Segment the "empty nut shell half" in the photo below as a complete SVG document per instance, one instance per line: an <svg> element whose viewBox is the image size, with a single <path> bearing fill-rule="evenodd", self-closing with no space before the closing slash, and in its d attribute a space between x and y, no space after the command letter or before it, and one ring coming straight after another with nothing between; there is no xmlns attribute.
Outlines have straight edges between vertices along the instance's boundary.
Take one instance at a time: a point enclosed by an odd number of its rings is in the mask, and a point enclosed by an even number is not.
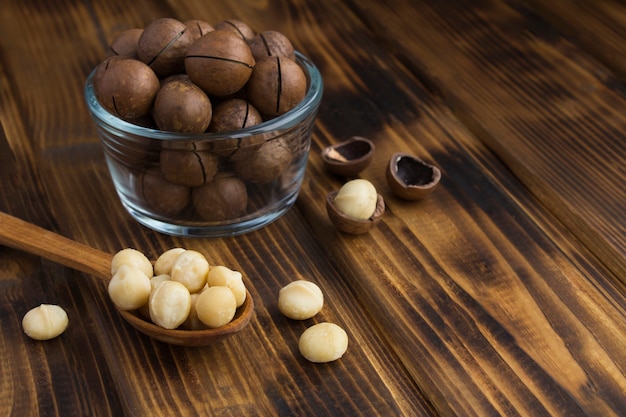
<svg viewBox="0 0 626 417"><path fill-rule="evenodd" d="M355 136L347 140L337 144L326 147L321 153L321 157L327 169L334 174L346 177L353 177L357 175L362 171L370 164L375 148L374 143L370 140L363 137Z"/></svg>
<svg viewBox="0 0 626 417"><path fill-rule="evenodd" d="M377 204L374 213L369 219L363 220L354 218L346 215L336 208L334 201L338 191L332 191L327 195L326 202L327 213L330 219L337 229L345 233L357 235L366 233L371 229L378 224L384 213L385 209L385 204L382 195L378 194L377 197Z"/></svg>
<svg viewBox="0 0 626 417"><path fill-rule="evenodd" d="M396 153L391 157L386 174L387 181L391 189L397 196L407 200L418 200L424 198L429 195L438 184L441 178L441 172L439 168L423 161L409 154L403 153Z"/></svg>

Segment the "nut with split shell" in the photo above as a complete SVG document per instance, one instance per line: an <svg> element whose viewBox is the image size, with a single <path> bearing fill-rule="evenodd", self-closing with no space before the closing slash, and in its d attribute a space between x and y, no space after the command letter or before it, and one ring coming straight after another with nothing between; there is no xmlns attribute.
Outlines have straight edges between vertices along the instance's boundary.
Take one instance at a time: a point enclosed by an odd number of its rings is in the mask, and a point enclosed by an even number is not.
<svg viewBox="0 0 626 417"><path fill-rule="evenodd" d="M327 147L321 152L321 157L327 170L334 174L346 177L353 177L357 175L366 168L370 164L375 148L374 142L366 138L358 136L354 136L345 141Z"/></svg>
<svg viewBox="0 0 626 417"><path fill-rule="evenodd" d="M441 172L439 168L407 153L396 153L391 157L387 167L386 176L388 184L394 193L399 197L408 200L418 200L427 197L434 189L438 185L441 178Z"/></svg>
<svg viewBox="0 0 626 417"><path fill-rule="evenodd" d="M371 229L378 224L384 213L385 209L385 205L384 200L381 194L377 194L377 199L375 211L370 218L362 220L346 215L337 208L334 201L338 191L332 191L328 193L326 200L326 205L328 216L337 229L345 233L357 235L366 233Z"/></svg>

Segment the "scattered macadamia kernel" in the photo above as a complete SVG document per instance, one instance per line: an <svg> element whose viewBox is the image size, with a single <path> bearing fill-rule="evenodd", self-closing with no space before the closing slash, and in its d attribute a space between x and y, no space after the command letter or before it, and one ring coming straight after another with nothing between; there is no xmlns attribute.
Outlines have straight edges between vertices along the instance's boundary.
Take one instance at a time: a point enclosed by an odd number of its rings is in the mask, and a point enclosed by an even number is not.
<svg viewBox="0 0 626 417"><path fill-rule="evenodd" d="M31 338L37 340L48 340L57 337L65 331L69 322L67 314L64 309L57 305L47 304L43 304L32 309L25 314L22 321L22 326L25 333Z"/></svg>
<svg viewBox="0 0 626 417"><path fill-rule="evenodd" d="M236 312L236 301L235 296L229 288L221 286L216 286L208 288L201 293L197 299L195 307L197 315L200 321L210 328L215 328L220 327L230 322L233 318Z"/></svg>
<svg viewBox="0 0 626 417"><path fill-rule="evenodd" d="M149 311L151 319L154 323L166 329L174 329L178 327L188 318L191 307L191 295L186 287L182 284L178 282L169 280L159 283L152 292L149 298Z"/></svg>
<svg viewBox="0 0 626 417"><path fill-rule="evenodd" d="M325 322L313 325L304 331L299 340L299 351L306 359L312 362L319 363L332 362L342 357L348 349L348 337L346 332L339 326L333 323Z"/></svg>
<svg viewBox="0 0 626 417"><path fill-rule="evenodd" d="M152 263L150 261L143 253L135 249L129 248L118 251L113 258L111 268L111 273L113 276L122 265L132 265L138 268L150 279L154 274Z"/></svg>
<svg viewBox="0 0 626 417"><path fill-rule="evenodd" d="M125 264L120 267L109 282L108 287L108 292L111 299L116 306L122 310L135 310L146 304L150 295L152 288L150 278L140 269L134 265Z"/></svg>
<svg viewBox="0 0 626 417"><path fill-rule="evenodd" d="M324 303L324 297L322 291L315 283L305 280L298 280L290 283L285 286L279 291L278 300L278 307L282 314L289 318L297 320L303 320L311 318L321 311Z"/></svg>
<svg viewBox="0 0 626 417"><path fill-rule="evenodd" d="M376 189L372 183L364 179L356 179L347 182L343 185L335 197L334 202L336 208L346 215L356 219L365 220L370 218L374 213L376 209L378 194Z"/></svg>

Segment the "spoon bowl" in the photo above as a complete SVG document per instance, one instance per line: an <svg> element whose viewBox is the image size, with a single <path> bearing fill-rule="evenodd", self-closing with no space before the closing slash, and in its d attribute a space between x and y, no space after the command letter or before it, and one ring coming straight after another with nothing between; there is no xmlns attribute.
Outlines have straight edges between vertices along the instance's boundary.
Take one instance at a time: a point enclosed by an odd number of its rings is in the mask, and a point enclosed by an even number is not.
<svg viewBox="0 0 626 417"><path fill-rule="evenodd" d="M31 253L68 267L94 276L108 283L111 278L111 262L114 256L104 252L72 240L58 234L12 216L5 213L0 212L0 244ZM159 341L175 345L192 347L209 345L226 338L238 332L247 326L254 313L254 302L249 292L246 290L246 300L238 309L232 321L226 325L213 329L193 330L165 329L147 321L134 312L117 309L121 316L132 326L143 334Z"/></svg>

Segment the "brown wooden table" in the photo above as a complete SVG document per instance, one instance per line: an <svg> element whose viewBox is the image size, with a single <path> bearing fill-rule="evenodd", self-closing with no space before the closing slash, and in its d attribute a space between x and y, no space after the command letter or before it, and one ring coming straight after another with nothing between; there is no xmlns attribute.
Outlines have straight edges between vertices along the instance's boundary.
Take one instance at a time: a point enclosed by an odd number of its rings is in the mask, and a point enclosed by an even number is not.
<svg viewBox="0 0 626 417"><path fill-rule="evenodd" d="M183 246L201 251L214 261L242 271L256 303L256 315L244 332L208 348L183 348L156 342L139 334L118 316L99 280L16 250L0 246L0 414L15 416L158 416L185 415L334 416L499 415L614 416L626 414L626 87L626 6L617 0L354 1L198 1L4 1L0 7L0 209L111 254L124 247L137 247L153 258L170 247ZM237 17L259 30L280 30L321 69L326 89L316 125L305 181L296 205L281 219L261 230L243 236L219 239L180 239L152 232L133 221L118 201L82 96L85 77L106 55L107 43L124 28L141 27L158 17L197 18L213 23ZM368 137L378 146L374 161L360 176L373 182L386 199L387 211L377 229L357 237L337 233L325 214L325 193L341 186L342 180L325 172L319 153L324 147L355 135ZM410 152L442 168L442 185L426 201L406 202L393 197L383 174L391 153ZM319 321L335 321L347 330L351 342L344 358L328 364L310 364L298 354L297 339L305 328ZM300 323L283 318L276 305L278 289L300 276L318 283L326 295L326 306L316 318ZM43 343L24 336L20 322L27 310L43 302L63 305L71 322L64 335Z"/></svg>

